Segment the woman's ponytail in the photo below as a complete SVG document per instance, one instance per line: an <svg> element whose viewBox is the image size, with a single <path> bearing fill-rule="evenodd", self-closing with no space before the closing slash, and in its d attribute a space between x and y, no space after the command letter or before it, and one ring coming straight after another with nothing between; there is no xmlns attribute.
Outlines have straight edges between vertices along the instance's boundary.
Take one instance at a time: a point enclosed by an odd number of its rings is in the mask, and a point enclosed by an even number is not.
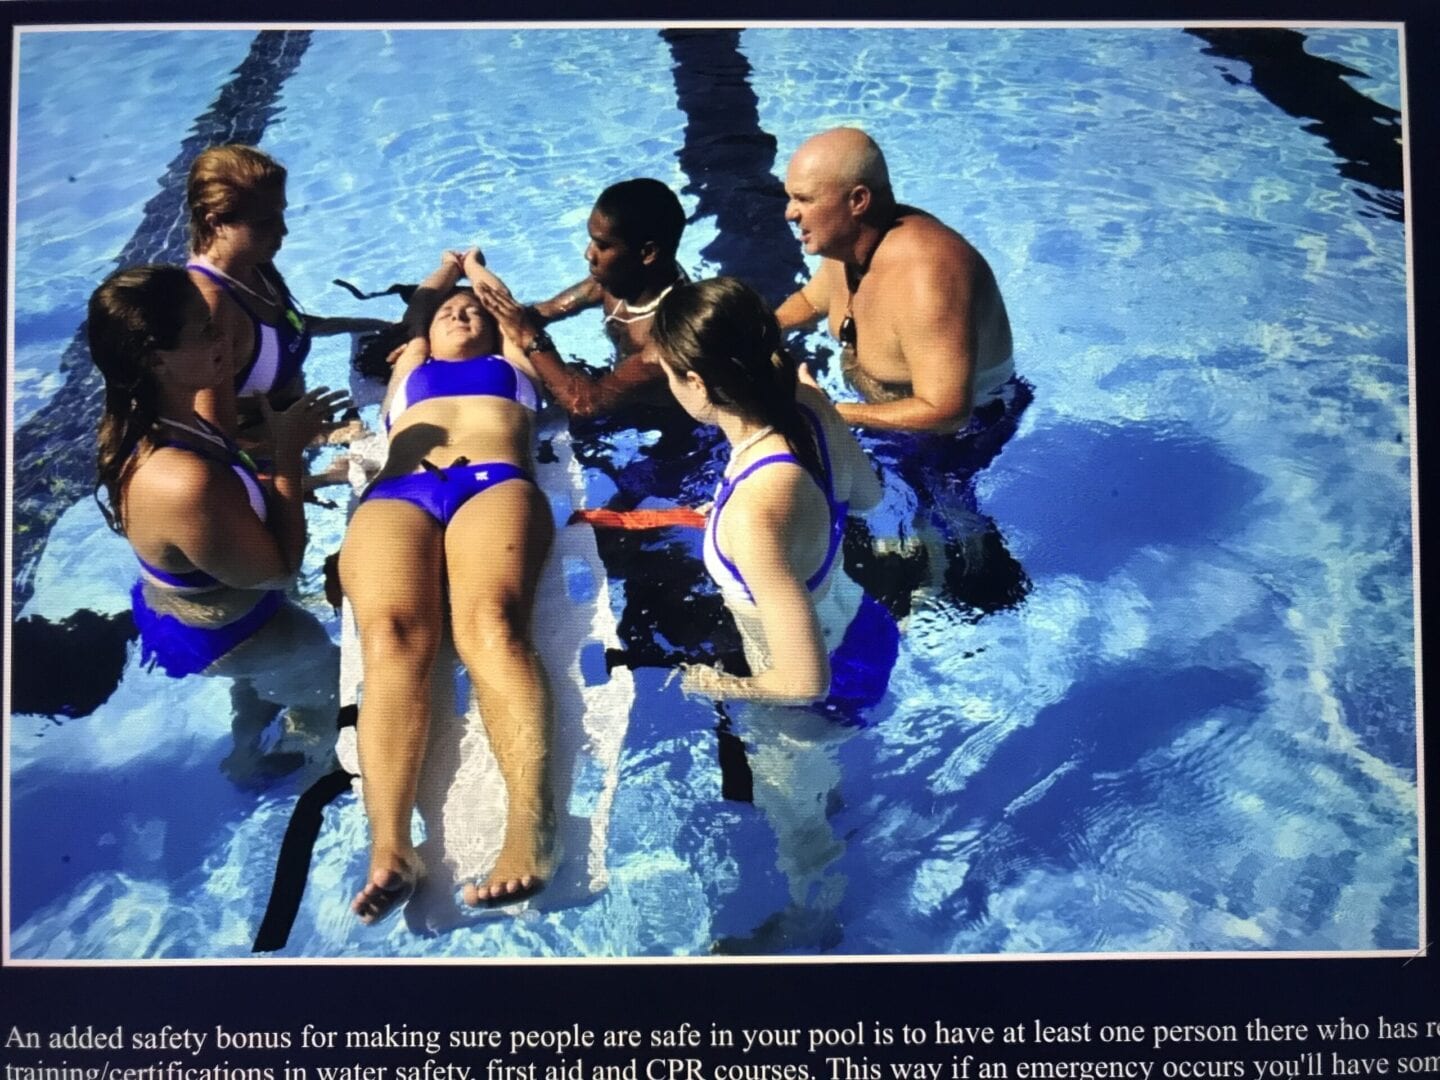
<svg viewBox="0 0 1440 1080"><path fill-rule="evenodd" d="M796 400L797 368L785 348L775 315L757 292L736 278L721 277L675 287L659 305L652 328L652 338L676 372L694 371L701 379L712 401L735 411L755 423L772 426L786 441L803 466L828 490L828 483L814 428Z"/></svg>
<svg viewBox="0 0 1440 1080"><path fill-rule="evenodd" d="M160 388L151 365L155 350L174 348L179 342L188 306L200 296L184 268L150 265L123 269L112 274L93 292L88 306L87 333L91 357L105 381L103 409L97 437L97 502L111 529L123 533L122 491L141 441L151 432L160 412ZM98 497L103 489L106 501Z"/></svg>

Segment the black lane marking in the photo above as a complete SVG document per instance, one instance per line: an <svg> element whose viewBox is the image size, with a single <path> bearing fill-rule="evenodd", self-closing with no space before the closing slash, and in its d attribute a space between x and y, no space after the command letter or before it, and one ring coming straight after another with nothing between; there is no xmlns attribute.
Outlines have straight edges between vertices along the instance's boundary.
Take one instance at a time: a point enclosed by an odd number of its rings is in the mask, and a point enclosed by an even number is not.
<svg viewBox="0 0 1440 1080"><path fill-rule="evenodd" d="M760 127L758 100L749 82L751 66L739 49L740 30L671 29L660 32L675 60L674 77L679 108L686 114L685 141L677 156L689 180L684 190L699 199L695 217L714 216L718 235L701 253L723 273L743 278L776 305L809 277L799 244L784 216L786 197L781 181L775 175L777 139Z"/></svg>
<svg viewBox="0 0 1440 1080"><path fill-rule="evenodd" d="M13 578L16 610L31 596L34 567L54 522L70 505L94 492L94 440L102 403L102 381L90 362L82 323L61 359L63 385L50 402L15 431ZM258 145L270 120L280 111L277 102L282 85L295 70L310 41L309 31L262 31L257 34L248 53L207 111L199 117L159 181L161 190L145 206L141 224L116 260L116 267L153 262L182 263L186 253L185 179L192 159L207 146L234 142Z"/></svg>

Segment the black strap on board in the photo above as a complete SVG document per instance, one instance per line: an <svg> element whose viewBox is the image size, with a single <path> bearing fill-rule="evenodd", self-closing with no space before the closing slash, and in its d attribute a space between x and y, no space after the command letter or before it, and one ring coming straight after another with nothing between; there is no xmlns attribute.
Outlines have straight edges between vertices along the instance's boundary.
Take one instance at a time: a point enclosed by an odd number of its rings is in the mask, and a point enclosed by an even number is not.
<svg viewBox="0 0 1440 1080"><path fill-rule="evenodd" d="M308 877L314 846L322 824L324 807L350 788L354 775L343 769L337 769L315 781L296 801L280 848L268 903L252 946L252 952L271 952L284 947L297 914ZM342 707L337 717L337 727L353 726L356 721L356 705Z"/></svg>

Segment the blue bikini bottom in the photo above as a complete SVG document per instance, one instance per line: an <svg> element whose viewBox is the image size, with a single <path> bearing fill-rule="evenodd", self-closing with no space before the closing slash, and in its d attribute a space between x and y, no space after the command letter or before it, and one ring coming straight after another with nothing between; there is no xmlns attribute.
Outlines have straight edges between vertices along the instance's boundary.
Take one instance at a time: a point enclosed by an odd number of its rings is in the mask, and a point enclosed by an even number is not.
<svg viewBox="0 0 1440 1080"><path fill-rule="evenodd" d="M156 612L145 600L143 583L137 581L131 592L133 617L140 637L143 662L149 667L157 666L169 676L178 678L201 673L256 633L279 611L283 598L281 591L269 591L248 611L232 622L219 627L196 627L183 622L172 614Z"/></svg>
<svg viewBox="0 0 1440 1080"><path fill-rule="evenodd" d="M442 527L446 526L465 503L478 494L500 483L515 479L532 480L527 472L514 464L493 462L456 464L443 468L427 465L425 472L377 480L365 493L362 501L372 499L398 499L412 503L432 516Z"/></svg>
<svg viewBox="0 0 1440 1080"><path fill-rule="evenodd" d="M899 629L888 609L867 594L841 640L830 656L831 680L829 696L816 707L836 720L855 726L865 726L863 711L879 702L884 695L899 652Z"/></svg>

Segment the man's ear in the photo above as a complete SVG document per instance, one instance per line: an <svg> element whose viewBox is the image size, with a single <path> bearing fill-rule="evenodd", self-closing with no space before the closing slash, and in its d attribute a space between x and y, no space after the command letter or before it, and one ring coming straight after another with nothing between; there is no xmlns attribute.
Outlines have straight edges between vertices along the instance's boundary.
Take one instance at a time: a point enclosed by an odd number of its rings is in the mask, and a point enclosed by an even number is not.
<svg viewBox="0 0 1440 1080"><path fill-rule="evenodd" d="M860 217L867 213L873 201L873 195L870 189L865 184L858 184L851 188L848 198L848 206L853 216Z"/></svg>
<svg viewBox="0 0 1440 1080"><path fill-rule="evenodd" d="M642 243L639 250L640 258L642 265L648 266L653 265L659 256L659 251L658 246L654 240L647 240Z"/></svg>

